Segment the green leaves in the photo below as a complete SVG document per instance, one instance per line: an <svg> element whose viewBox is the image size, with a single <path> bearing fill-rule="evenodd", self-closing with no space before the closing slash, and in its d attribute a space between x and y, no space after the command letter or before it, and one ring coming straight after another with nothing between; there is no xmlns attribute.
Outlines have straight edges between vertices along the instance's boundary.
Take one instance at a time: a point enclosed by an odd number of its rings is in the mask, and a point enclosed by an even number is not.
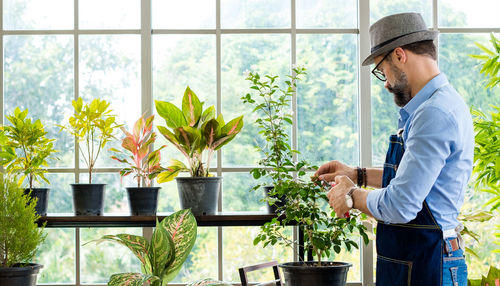
<svg viewBox="0 0 500 286"><path fill-rule="evenodd" d="M44 128L40 120L33 121L27 117L28 113L27 109L23 111L16 107L13 114L5 115L10 124L2 127L0 131L0 162L5 167L7 172L11 174L20 175L19 184L22 184L25 179L27 179L27 188L34 188L34 183L49 182L44 174L48 171L44 168L48 165L47 160L56 158L54 153L58 152L53 147L53 140L46 137L47 133Z"/></svg>
<svg viewBox="0 0 500 286"><path fill-rule="evenodd" d="M482 61L482 67L480 72L486 77L488 78L488 82L485 88L492 88L500 84L500 78L499 74L500 68L500 40L495 37L493 33L490 33L490 41L494 50L492 50L479 43L475 44L487 55L471 55L471 57L475 58Z"/></svg>
<svg viewBox="0 0 500 286"><path fill-rule="evenodd" d="M160 133L180 151L186 158L189 163L189 170L192 177L199 176L205 177L209 175L210 162L214 152L231 141L241 130L243 126L243 116L238 117L225 124L221 114L215 119L215 109L213 105L204 110L202 109L203 104L189 87L186 87L182 101L182 110L171 103L162 101L155 101L158 114L164 119L167 126L157 126ZM158 178L163 182L171 180L177 176L179 171L179 166L173 166L168 167ZM204 162L203 158L204 151L208 153Z"/></svg>
<svg viewBox="0 0 500 286"><path fill-rule="evenodd" d="M481 279L469 279L468 282L468 286L495 286L500 284L500 270L495 267L496 266L490 265L490 267L488 273L486 277L484 276L483 275Z"/></svg>
<svg viewBox="0 0 500 286"><path fill-rule="evenodd" d="M69 126L59 126L63 129L67 130L71 135L76 136L80 144L79 148L83 158L89 170L89 183L92 183L92 171L101 151L110 140L114 138L113 134L115 129L121 127L115 122L116 118L115 115L111 115L112 111L109 107L110 103L104 100L98 98L93 100L90 104L84 104L82 98L78 98L72 102L75 113L69 120Z"/></svg>
<svg viewBox="0 0 500 286"><path fill-rule="evenodd" d="M141 286L145 283L162 282L157 285L165 285L175 278L193 247L196 240L197 232L197 226L195 218L189 209L178 211L158 222L158 220L150 243L144 237L126 234L110 235L106 235L97 240L93 240L92 242L100 243L106 241L116 242L125 246L140 260L144 273L125 273L115 274L111 276L108 285L136 285Z"/></svg>

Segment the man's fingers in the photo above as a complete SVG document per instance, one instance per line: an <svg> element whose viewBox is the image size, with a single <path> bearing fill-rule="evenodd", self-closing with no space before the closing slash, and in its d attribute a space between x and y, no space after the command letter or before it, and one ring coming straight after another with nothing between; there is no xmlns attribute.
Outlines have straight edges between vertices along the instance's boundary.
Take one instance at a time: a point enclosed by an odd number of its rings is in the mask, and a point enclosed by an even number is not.
<svg viewBox="0 0 500 286"><path fill-rule="evenodd" d="M337 176L336 173L326 173L328 174L324 174L318 177L321 178L319 179L329 182L334 181L335 177Z"/></svg>
<svg viewBox="0 0 500 286"><path fill-rule="evenodd" d="M315 176L324 175L322 174L330 173L336 171L336 165L337 165L336 161L331 161L329 162L324 164L320 166L316 172L315 171Z"/></svg>

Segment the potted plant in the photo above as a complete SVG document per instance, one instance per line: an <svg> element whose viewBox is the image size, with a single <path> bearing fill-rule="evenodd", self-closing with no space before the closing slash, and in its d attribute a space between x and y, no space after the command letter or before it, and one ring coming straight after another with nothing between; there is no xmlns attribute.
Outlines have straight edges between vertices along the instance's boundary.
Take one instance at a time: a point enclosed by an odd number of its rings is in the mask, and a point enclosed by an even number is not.
<svg viewBox="0 0 500 286"><path fill-rule="evenodd" d="M41 217L35 213L36 198L32 198L21 189L14 178L9 174L0 173L0 285L5 286L35 286L38 272L43 266L39 264L30 263L36 253L38 248L45 239L44 226L38 227L37 221Z"/></svg>
<svg viewBox="0 0 500 286"><path fill-rule="evenodd" d="M157 221L156 226L150 241L144 237L128 234L106 235L99 239L91 242L102 243L100 242L109 241L118 243L128 247L141 263L142 273L127 273L113 274L108 283L109 286L134 285L140 286L146 283L152 286L165 286L177 275L195 243L197 232L197 225L194 217L190 210L180 210L166 217L160 222Z"/></svg>
<svg viewBox="0 0 500 286"><path fill-rule="evenodd" d="M152 182L163 169L160 165L160 150L166 146L162 146L158 149L153 151L152 148L156 139L156 134L153 130L153 126L154 114L145 119L143 114L136 122L132 132L128 132L124 127L119 127L125 135L121 145L124 150L132 153L129 157L130 161L126 158L121 159L116 156L110 157L129 166L119 171L122 178L131 174L137 182L137 187L127 187L128 199L131 212L132 215L156 215L158 196L160 187L153 187ZM122 153L121 151L112 148L111 150L115 152Z"/></svg>
<svg viewBox="0 0 500 286"><path fill-rule="evenodd" d="M28 113L27 109L22 111L17 107L12 114L5 116L12 125L4 125L0 135L0 143L4 148L0 154L0 163L6 168L7 174L20 174L19 185L26 185L25 192L37 198L36 210L38 215L45 216L47 212L49 189L36 187L35 184L43 182L50 183L45 176L47 163L47 159L54 158L54 153L58 151L53 149L53 140L46 137L47 133L39 119L35 121L27 117Z"/></svg>
<svg viewBox="0 0 500 286"><path fill-rule="evenodd" d="M348 270L351 264L342 262L321 261L325 257L330 257L331 251L339 253L343 245L349 250L353 247L358 248L357 243L351 238L353 233L358 232L367 244L369 238L365 232L366 228L359 220L367 217L363 214L354 213L346 218L337 218L334 212L325 210L328 206L327 188L314 177L309 180L305 179L306 170L315 170L317 166L312 166L306 161L294 161L292 155L299 152L290 147L286 127L292 124L292 118L289 104L296 87L296 82L306 72L305 68L293 66L293 73L285 83L286 89L281 89L277 82L278 76L266 75L262 78L258 73L248 72L247 78L251 83L251 89L258 92L257 98L249 93L242 97L243 102L254 106L254 112L261 116L256 121L266 145L258 148L263 154L263 159L259 161L260 168L256 168L251 171L255 179L266 177L273 181L266 199L271 206L278 203L277 210L280 215L263 225L260 233L254 240L254 246L262 242L264 247L277 244L293 247L297 242L283 234L287 226L297 224L304 234L304 244L299 246L316 258L316 262L291 262L280 264L288 285L345 285ZM259 184L252 189L256 190L265 185Z"/></svg>
<svg viewBox="0 0 500 286"><path fill-rule="evenodd" d="M61 129L66 129L71 134L76 137L79 144L79 150L88 168L89 179L88 184L71 184L72 188L75 215L102 215L105 187L106 184L92 184L92 174L97 160L101 152L109 141L114 138L113 133L115 129L121 126L116 124L114 115L109 107L109 103L101 99L95 99L89 104L84 105L82 99L78 98L77 100L73 100L72 104L75 112L73 116L69 118L69 126L61 126Z"/></svg>
<svg viewBox="0 0 500 286"><path fill-rule="evenodd" d="M243 126L243 115L225 123L221 113L215 119L215 109L212 105L203 111L203 104L191 89L187 86L182 101L181 109L169 102L155 101L157 113L165 120L167 126L158 126L158 131L185 156L188 162L188 166L178 160L172 160L170 166L158 176L158 183L171 181L182 171L189 171L191 177L176 178L180 198L181 208L190 208L195 215L206 214L215 214L222 177L212 177L209 172L211 159L215 151L230 142L239 133Z"/></svg>
<svg viewBox="0 0 500 286"><path fill-rule="evenodd" d="M353 237L354 232L362 236L365 243L368 243L368 236L366 232L366 228L361 221L367 216L353 211L347 218L337 218L333 210L329 211L325 210L328 206L328 200L325 187L313 177L310 182L303 179L305 172L297 169L299 175L298 179L283 180L280 185L275 185L276 193L286 193L286 200L281 210L283 215L266 223L261 227L261 231L254 240L254 246L262 242L264 247L277 244L291 247L299 242L287 237L284 233L287 226L297 224L304 234L304 244L298 246L310 252L317 261L307 262L302 261L283 263L279 265L283 270L287 285L345 286L348 270L352 264L344 262L321 261L323 257L330 257L331 252L339 253L344 246L349 251L352 247L359 248Z"/></svg>
<svg viewBox="0 0 500 286"><path fill-rule="evenodd" d="M255 179L266 178L270 179L271 185L267 183L260 183L251 188L254 192L262 187L267 195L263 200L267 202L268 212L272 213L276 213L283 207L285 198L284 193L278 193L279 188L274 188L274 186L279 185L285 180L289 180L293 178L292 172L296 170L296 166L300 168L307 163L303 161L295 164L293 162L293 155L300 152L291 148L287 131L292 126L292 116L290 107L290 103L296 86L296 81L300 80L302 75L306 75L306 69L302 67L293 67L293 75L288 75L285 81L285 89L280 88L277 81L280 77L276 76L266 75L262 77L257 72L246 72L246 80L250 81L253 93L257 93L257 97L249 93L241 98L243 102L253 107L253 112L257 114L258 116L255 122L262 137L263 146L256 146L256 148L262 155L262 159L257 163L262 167L252 169L251 172Z"/></svg>

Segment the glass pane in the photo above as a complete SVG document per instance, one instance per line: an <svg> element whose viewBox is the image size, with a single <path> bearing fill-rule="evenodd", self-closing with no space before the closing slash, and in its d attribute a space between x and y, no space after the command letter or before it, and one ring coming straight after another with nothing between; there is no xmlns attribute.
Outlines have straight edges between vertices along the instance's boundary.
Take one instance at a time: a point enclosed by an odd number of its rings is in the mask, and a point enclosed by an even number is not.
<svg viewBox="0 0 500 286"><path fill-rule="evenodd" d="M380 81L372 76L371 83L371 96L372 130L372 166L382 166L385 160L387 150L389 141L389 136L392 134L396 134L398 128L399 108L394 102L393 98L394 98L393 94L388 92L384 87L384 82Z"/></svg>
<svg viewBox="0 0 500 286"><path fill-rule="evenodd" d="M35 258L35 262L43 265L37 280L38 283L49 283L53 284L58 283L75 283L75 230L72 228L57 229L51 228L45 228L45 232L47 235L45 242L41 246Z"/></svg>
<svg viewBox="0 0 500 286"><path fill-rule="evenodd" d="M99 239L104 235L119 234L123 233L135 235L142 235L142 228L82 228L80 234L81 244L81 283L107 283L112 274L128 272L141 272L140 262L128 248L118 243L104 242L97 245L94 242L88 243L92 240Z"/></svg>
<svg viewBox="0 0 500 286"><path fill-rule="evenodd" d="M222 193L223 211L227 211L231 212L236 211L260 211L267 212L266 203L259 201L264 198L264 190L251 191L252 187L257 184L250 173L246 172L247 173L223 173L223 191Z"/></svg>
<svg viewBox="0 0 500 286"><path fill-rule="evenodd" d="M104 209L104 213L123 214L129 214L130 210L128 202L128 197L126 187L135 186L135 182L131 176L126 177L122 179L117 171L116 173L92 173L92 183L101 184L106 184L105 188ZM80 183L88 183L88 173L82 173L80 176Z"/></svg>
<svg viewBox="0 0 500 286"><path fill-rule="evenodd" d="M49 214L54 213L73 213L73 203L71 186L75 181L75 175L71 173L49 173L45 175L50 182L52 183L48 186L50 190L48 202L48 208L47 210Z"/></svg>
<svg viewBox="0 0 500 286"><path fill-rule="evenodd" d="M311 163L320 165L333 159L339 160L351 165L359 165L358 113L357 42L357 35L297 35L297 64L305 66L308 70L304 81L300 81L297 94L298 108L298 148L301 153L299 157L305 159Z"/></svg>
<svg viewBox="0 0 500 286"><path fill-rule="evenodd" d="M161 187L159 199L158 204L158 212L172 212L180 210L180 204L179 197L176 180L174 180L169 182L157 185ZM188 176L188 173L181 173L178 177L183 177ZM163 167L167 167L166 163Z"/></svg>
<svg viewBox="0 0 500 286"><path fill-rule="evenodd" d="M140 62L141 58L140 47L140 35L88 35L80 37L80 95L86 103L90 103L92 99L97 98L103 99L111 103L110 107L117 116L117 122L130 128L141 115L141 81ZM112 154L108 149L113 148L121 150L121 146L119 140L113 140L100 152L96 167L124 167L120 163L110 158ZM80 166L85 169L87 165L81 155ZM122 139L121 130L116 130L116 135Z"/></svg>
<svg viewBox="0 0 500 286"><path fill-rule="evenodd" d="M153 35L153 92L154 100L173 102L177 107L181 108L182 97L187 86L191 88L201 101L205 102L203 106L204 109L216 104L216 88L215 35ZM169 142L160 134L158 134L156 146L166 145L168 147L162 150L162 164L166 167L169 161L174 158L187 163L183 155ZM160 116L156 115L155 121L155 125L166 126L165 121ZM215 153L212 162L211 167L216 167L216 157Z"/></svg>
<svg viewBox="0 0 500 286"><path fill-rule="evenodd" d="M3 0L3 10L4 28L7 30L42 30L65 29L73 29L74 25L74 11L73 7L74 1L62 0L46 0L42 1L36 0Z"/></svg>
<svg viewBox="0 0 500 286"><path fill-rule="evenodd" d="M357 1L329 0L296 0L297 28L357 28Z"/></svg>
<svg viewBox="0 0 500 286"><path fill-rule="evenodd" d="M223 160L224 167L233 166L249 166L256 165L261 156L255 151L255 147L258 143L256 138L260 138L257 127L254 123L256 118L255 114L249 106L243 104L241 97L251 91L249 82L245 80L244 71L249 70L258 71L261 75L268 74L279 75L283 77L289 73L290 61L290 35L222 35L222 113L226 122L240 115L244 115L244 126L241 132L227 145L222 148Z"/></svg>
<svg viewBox="0 0 500 286"><path fill-rule="evenodd" d="M221 0L221 28L290 28L291 8L290 0Z"/></svg>
<svg viewBox="0 0 500 286"><path fill-rule="evenodd" d="M197 238L194 246L182 267L179 273L175 278L173 282L187 283L204 278L217 278L217 228L213 227L198 227L197 232Z"/></svg>
<svg viewBox="0 0 500 286"><path fill-rule="evenodd" d="M439 20L439 27L477 27L486 28L493 27L497 28L500 27L500 17L498 17L498 11L500 11L500 1L496 0L477 0L472 2L467 0L441 0L438 2Z"/></svg>
<svg viewBox="0 0 500 286"><path fill-rule="evenodd" d="M371 23L375 22L381 18L389 15L399 13L416 12L422 14L424 20L428 27L432 27L432 0L372 0L370 3L370 13Z"/></svg>
<svg viewBox="0 0 500 286"><path fill-rule="evenodd" d="M286 248L278 245L272 246L270 245L263 249L261 244L254 246L253 241L260 231L260 227L225 227L223 230L223 263L224 267L223 272L224 276L223 280L229 282L239 282L238 268L251 265L275 260L280 263L293 261L293 252L291 248ZM273 280L272 271L250 273L249 277L249 281L256 281L261 282ZM292 228L288 228L286 234L291 240L292 236Z"/></svg>
<svg viewBox="0 0 500 286"><path fill-rule="evenodd" d="M439 62L440 68L447 76L450 82L453 86L466 101L469 106L488 112L494 110L489 104L494 104L498 105L500 101L500 89L484 89L485 85L484 76L479 73L481 68L479 61L469 56L472 54L484 54L474 43L478 42L489 48L491 47L490 39L488 34L441 34L439 40Z"/></svg>
<svg viewBox="0 0 500 286"><path fill-rule="evenodd" d="M65 132L59 132L60 128L55 125L64 124L73 112L71 102L74 96L73 57L73 36L57 35L59 36L4 36L4 114L11 114L16 107L29 110L28 116L35 120L40 119L45 129L48 138L56 139L55 143L55 149L60 151L57 155L60 160L49 162L50 167L72 167L74 163L74 138Z"/></svg>
<svg viewBox="0 0 500 286"><path fill-rule="evenodd" d="M215 15L216 5L214 0L188 0L178 1L152 0L152 25L153 29L204 29L215 28Z"/></svg>
<svg viewBox="0 0 500 286"><path fill-rule="evenodd" d="M349 251L343 248L339 254L336 254L333 250L328 260L331 261L338 261L352 263L352 267L349 268L348 273L347 281L356 282L361 280L361 258L359 249L353 248ZM360 248L361 246L362 240L358 240L357 243Z"/></svg>
<svg viewBox="0 0 500 286"><path fill-rule="evenodd" d="M87 0L83 1L79 1L79 29L140 29L141 5L141 1L137 0Z"/></svg>

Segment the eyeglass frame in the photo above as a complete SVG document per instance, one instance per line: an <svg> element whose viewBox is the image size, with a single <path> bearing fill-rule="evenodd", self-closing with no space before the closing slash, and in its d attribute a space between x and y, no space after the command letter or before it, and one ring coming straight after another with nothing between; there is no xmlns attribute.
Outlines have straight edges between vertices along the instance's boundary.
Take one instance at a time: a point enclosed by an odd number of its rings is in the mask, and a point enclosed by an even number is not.
<svg viewBox="0 0 500 286"><path fill-rule="evenodd" d="M376 66L372 69L371 73L378 79L383 82L385 82L387 79L384 73L379 70L378 69L378 68L381 64L394 50L393 48L393 50L389 51Z"/></svg>

